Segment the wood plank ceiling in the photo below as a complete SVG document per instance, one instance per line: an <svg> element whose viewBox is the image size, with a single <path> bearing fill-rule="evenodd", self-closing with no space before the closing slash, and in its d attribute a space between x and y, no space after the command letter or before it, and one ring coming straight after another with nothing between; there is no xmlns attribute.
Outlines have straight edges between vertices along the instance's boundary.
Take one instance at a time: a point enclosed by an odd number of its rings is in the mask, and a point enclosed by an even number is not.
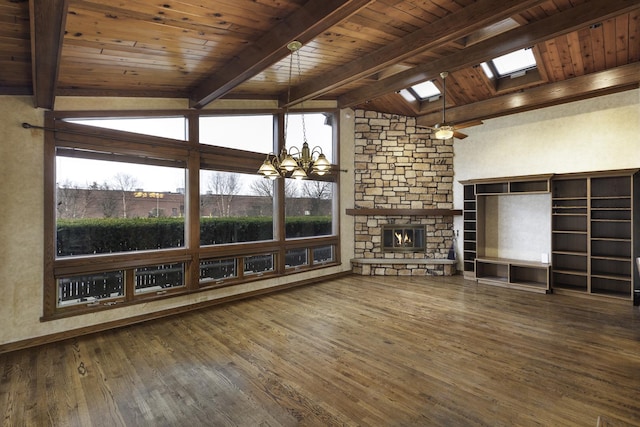
<svg viewBox="0 0 640 427"><path fill-rule="evenodd" d="M636 0L275 0L222 0L207 2L185 0L0 0L0 94L33 95L35 107L54 109L56 96L129 96L189 98L192 108L201 108L219 98L279 99L282 106L286 105L289 64L288 42L300 39L301 76L295 79L290 95L292 104L311 99L335 99L340 107L353 107L418 117L421 125L433 125L441 120L442 100L408 101L398 93L402 89L430 79L442 90L440 72L447 71L447 118L452 122L463 123L639 87L640 77L640 3ZM487 78L479 64L511 51L532 47L538 67L517 78Z"/></svg>

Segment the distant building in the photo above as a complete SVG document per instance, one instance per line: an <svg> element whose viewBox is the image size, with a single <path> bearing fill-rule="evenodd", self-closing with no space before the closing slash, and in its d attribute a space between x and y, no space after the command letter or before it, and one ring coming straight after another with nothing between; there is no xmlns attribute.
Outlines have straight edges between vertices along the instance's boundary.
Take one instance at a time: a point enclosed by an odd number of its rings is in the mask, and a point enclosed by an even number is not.
<svg viewBox="0 0 640 427"><path fill-rule="evenodd" d="M57 213L59 218L107 218L176 217L183 217L185 212L185 202L184 193L164 192L148 192L140 190L128 191L93 189L63 188L59 186L57 198ZM273 216L272 199L266 196L205 194L200 196L200 216L214 217L229 216L245 217L252 216ZM316 215L331 215L332 209L331 200L303 197L295 197L286 205L286 214L291 216Z"/></svg>

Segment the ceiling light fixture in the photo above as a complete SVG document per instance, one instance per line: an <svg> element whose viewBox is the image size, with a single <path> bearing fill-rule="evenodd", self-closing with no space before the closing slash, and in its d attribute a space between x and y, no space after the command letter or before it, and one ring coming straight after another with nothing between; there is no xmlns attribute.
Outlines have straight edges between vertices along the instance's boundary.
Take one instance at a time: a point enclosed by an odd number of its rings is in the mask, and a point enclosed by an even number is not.
<svg viewBox="0 0 640 427"><path fill-rule="evenodd" d="M443 72L439 74L443 80L443 88L442 95L443 103L442 118L442 122L437 124L434 127L435 131L435 136L437 139L444 140L452 138L454 135L454 129L452 125L446 122L446 116L445 118L446 108L446 77L448 76L448 72Z"/></svg>
<svg viewBox="0 0 640 427"><path fill-rule="evenodd" d="M307 141L304 113L301 114L303 137L303 143L301 149L295 146L287 149L287 136L289 116L288 110L290 103L292 80L293 59L295 55L298 71L298 79L301 75L299 50L302 46L301 42L297 41L292 41L286 47L291 51L289 69L289 76L287 94L287 101L284 114L285 122L283 139L284 144L279 156L272 153L268 154L258 171L261 174L266 178L275 179L281 177L291 177L297 179L303 179L307 178L309 174L315 174L321 176L330 171L331 165L319 146L317 146L311 149Z"/></svg>

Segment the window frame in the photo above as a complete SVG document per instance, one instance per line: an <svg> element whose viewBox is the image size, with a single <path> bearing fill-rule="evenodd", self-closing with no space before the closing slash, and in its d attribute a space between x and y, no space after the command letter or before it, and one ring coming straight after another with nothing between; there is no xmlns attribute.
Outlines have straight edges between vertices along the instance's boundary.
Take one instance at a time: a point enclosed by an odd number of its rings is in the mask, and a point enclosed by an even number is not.
<svg viewBox="0 0 640 427"><path fill-rule="evenodd" d="M290 239L285 238L284 191L284 179L278 179L274 199L274 240L204 246L200 246L199 202L200 196L199 176L202 165L211 170L255 174L265 155L261 153L203 144L198 142L199 116L223 115L272 114L274 121L274 152L283 145L284 114L280 109L236 111L193 110L45 112L44 201L44 266L43 321L51 320L199 292L333 266L340 265L339 186L339 115L337 109L317 109L308 111L333 114L334 163L332 167L333 173L320 179L335 182L332 217L333 233L329 235ZM185 194L185 247L106 254L56 257L56 181L55 166L57 149L68 150L68 154L85 158L119 160L164 166L180 166L186 169ZM95 274L117 270L123 270L125 295L90 304L74 304L59 307L57 279L85 274ZM184 116L187 123L187 137L184 141L68 122L64 119L134 117L144 118ZM135 269L171 263L184 263L184 285L164 289L160 292L135 292ZM306 265L293 269L285 267L285 255L288 250L307 247L312 261L314 247L333 246L334 261L318 263L311 261ZM200 260L210 260L219 258L236 258L237 275L226 280L200 280ZM243 270L245 256L273 254L273 270L262 273L245 274Z"/></svg>

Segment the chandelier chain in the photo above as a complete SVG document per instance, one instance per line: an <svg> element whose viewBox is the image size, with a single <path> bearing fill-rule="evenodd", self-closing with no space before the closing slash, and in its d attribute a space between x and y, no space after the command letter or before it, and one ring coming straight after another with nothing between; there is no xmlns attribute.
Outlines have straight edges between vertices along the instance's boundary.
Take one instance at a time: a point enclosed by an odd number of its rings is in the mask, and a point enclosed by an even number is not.
<svg viewBox="0 0 640 427"><path fill-rule="evenodd" d="M287 101L283 108L284 122L282 145L279 154L269 153L258 170L265 178L274 179L281 177L291 177L297 179L306 179L310 173L321 176L331 171L331 164L323 153L320 146L310 148L307 141L303 101L299 102L301 111L300 115L301 119L303 142L301 147L293 146L287 148L288 136L288 129L291 100L291 92L294 67L293 61L295 56L299 81L302 73L299 51L302 45L299 41L294 40L286 46L291 52L289 63L287 94Z"/></svg>
<svg viewBox="0 0 640 427"><path fill-rule="evenodd" d="M307 142L306 132L306 128L305 117L303 113L301 116L301 120L303 136L303 142ZM299 54L299 50L297 50L293 53L297 56L296 57L298 76L302 76L301 67L301 63ZM300 107L303 111L303 101L301 101L300 103ZM289 90L290 92L290 88L289 86ZM290 98L290 93L289 96Z"/></svg>

